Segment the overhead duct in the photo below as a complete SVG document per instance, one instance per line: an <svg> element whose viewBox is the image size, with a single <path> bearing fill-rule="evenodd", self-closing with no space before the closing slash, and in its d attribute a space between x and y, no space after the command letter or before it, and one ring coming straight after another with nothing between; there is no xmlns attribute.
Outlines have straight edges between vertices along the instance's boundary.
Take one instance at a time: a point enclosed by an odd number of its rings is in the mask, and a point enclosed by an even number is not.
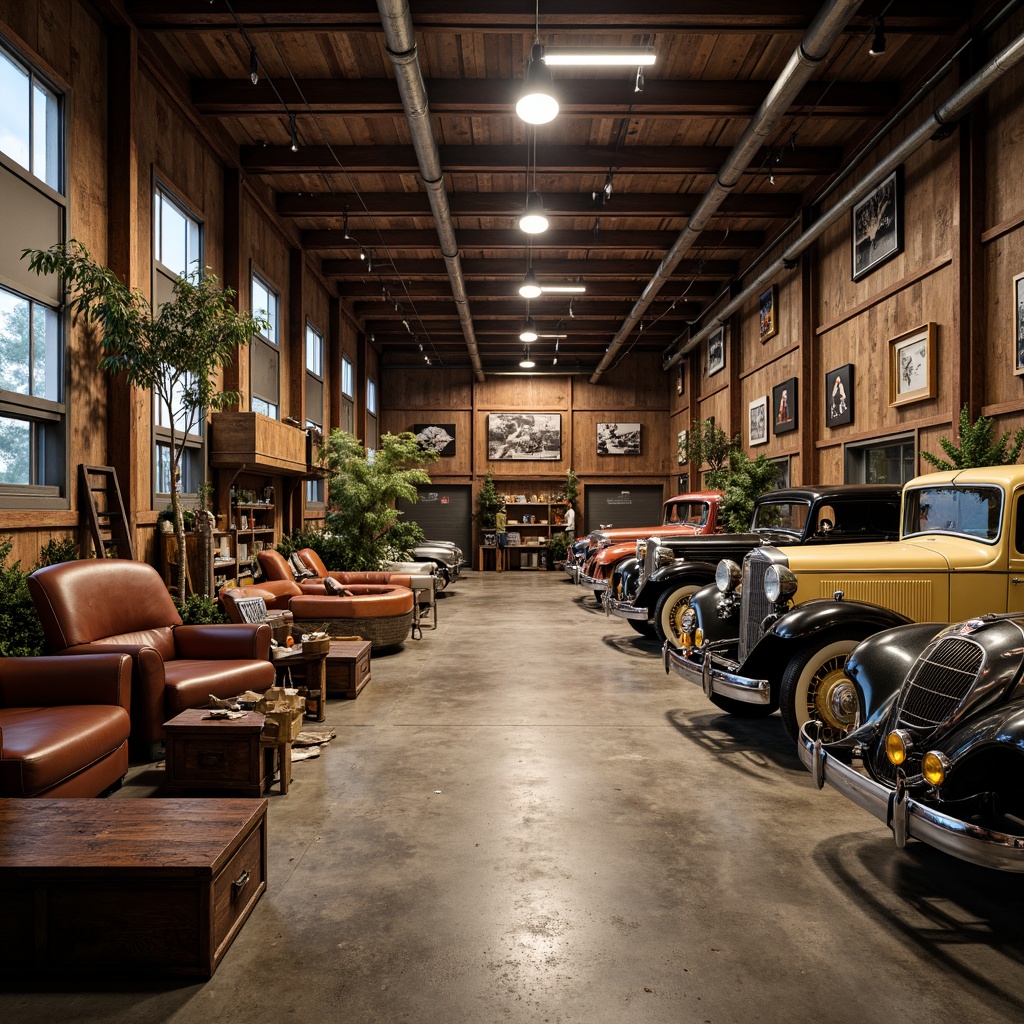
<svg viewBox="0 0 1024 1024"><path fill-rule="evenodd" d="M1024 59L1024 35L1021 35L981 69L951 97L937 109L860 182L838 200L829 210L804 232L774 261L725 305L707 325L689 339L662 367L667 370L679 362L681 358L704 340L748 299L757 294L782 270L794 261L857 203L866 196L900 164L940 132L945 133L989 87Z"/></svg>
<svg viewBox="0 0 1024 1024"><path fill-rule="evenodd" d="M415 43L415 33L407 0L376 0L386 40L386 47L392 63L418 161L422 180L426 189L461 326L477 381L482 382L485 378L475 336L466 287L436 140L430 120L428 98Z"/></svg>
<svg viewBox="0 0 1024 1024"><path fill-rule="evenodd" d="M809 79L864 0L833 0L818 13L766 98L717 174L715 182L701 199L686 225L662 261L613 339L590 379L591 383L596 384L630 334L721 205L738 183L742 175Z"/></svg>

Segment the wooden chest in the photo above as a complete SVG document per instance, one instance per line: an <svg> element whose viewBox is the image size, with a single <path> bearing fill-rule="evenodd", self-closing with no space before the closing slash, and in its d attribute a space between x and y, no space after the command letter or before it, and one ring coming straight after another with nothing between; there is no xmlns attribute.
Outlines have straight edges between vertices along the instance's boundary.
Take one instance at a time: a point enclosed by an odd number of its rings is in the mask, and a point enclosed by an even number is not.
<svg viewBox="0 0 1024 1024"><path fill-rule="evenodd" d="M186 789L228 790L252 797L258 797L268 788L273 771L272 758L265 749L261 752L260 739L265 719L263 714L248 712L244 718L232 720L211 720L204 709L188 709L164 724L167 774L164 793L170 796L181 795Z"/></svg>
<svg viewBox="0 0 1024 1024"><path fill-rule="evenodd" d="M354 641L332 640L326 662L326 683L328 695L355 698L371 678L371 643L367 641Z"/></svg>
<svg viewBox="0 0 1024 1024"><path fill-rule="evenodd" d="M211 976L266 888L266 800L229 799L217 800L119 799L95 800L6 800L0 800L0 973L15 974L37 970L52 979L68 972L123 979L139 972Z"/></svg>

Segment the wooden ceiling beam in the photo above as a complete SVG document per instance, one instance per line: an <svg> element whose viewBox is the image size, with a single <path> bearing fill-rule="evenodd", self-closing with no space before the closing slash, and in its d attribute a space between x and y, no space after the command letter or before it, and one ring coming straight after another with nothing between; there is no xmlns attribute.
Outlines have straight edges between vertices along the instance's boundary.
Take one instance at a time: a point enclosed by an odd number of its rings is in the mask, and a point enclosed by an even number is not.
<svg viewBox="0 0 1024 1024"><path fill-rule="evenodd" d="M582 275L587 279L620 278L647 282L657 269L660 261L649 260L605 259L595 256L586 260L542 257L534 262L535 270L545 277L564 279ZM393 264L378 258L379 276L385 280L396 274L405 280L428 277L448 280L444 262L439 257L430 259L396 259ZM737 277L740 265L734 260L712 259L705 261L684 258L675 269L673 277L683 281L697 277L707 280L725 281ZM469 279L506 277L520 279L526 266L524 258L473 259L462 259L463 276ZM357 278L366 275L359 259L324 259L320 270L326 278ZM522 248L525 256L527 246L524 242Z"/></svg>
<svg viewBox="0 0 1024 1024"><path fill-rule="evenodd" d="M358 300L384 302L404 301L406 297L413 300L450 298L451 291L447 281L405 281L401 287L392 285L385 297L381 281L374 279L350 280L338 284L336 291L340 297ZM602 298L616 297L637 298L643 282L639 279L631 280L608 278L589 283L590 291L575 297L575 301L585 301L596 296ZM467 294L470 300L507 298L523 301L517 290L523 273L516 277L497 282L470 281L467 285ZM686 293L689 300L711 299L721 291L720 284L709 280L701 287L693 287ZM538 298L532 299L532 303L541 304L556 301L568 302L574 295L547 293ZM543 276L544 283L565 283L565 279Z"/></svg>

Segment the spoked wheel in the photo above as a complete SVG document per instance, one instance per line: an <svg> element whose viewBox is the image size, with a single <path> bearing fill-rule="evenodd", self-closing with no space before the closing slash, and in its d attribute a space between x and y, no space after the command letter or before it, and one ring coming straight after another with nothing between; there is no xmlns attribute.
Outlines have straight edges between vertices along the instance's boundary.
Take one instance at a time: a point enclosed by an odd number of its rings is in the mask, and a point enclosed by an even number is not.
<svg viewBox="0 0 1024 1024"><path fill-rule="evenodd" d="M690 582L667 592L658 599L653 620L658 639L663 642L667 640L675 647L679 647L681 643L681 631L680 622L683 612L689 605L691 596L699 590L700 586Z"/></svg>
<svg viewBox="0 0 1024 1024"><path fill-rule="evenodd" d="M845 633L822 646L812 643L805 646L790 660L783 677L780 689L780 709L787 732L796 742L802 725L811 720L821 722L820 740L825 743L840 740L858 725L860 718L859 700L853 683L843 671L848 656L861 640L862 636Z"/></svg>

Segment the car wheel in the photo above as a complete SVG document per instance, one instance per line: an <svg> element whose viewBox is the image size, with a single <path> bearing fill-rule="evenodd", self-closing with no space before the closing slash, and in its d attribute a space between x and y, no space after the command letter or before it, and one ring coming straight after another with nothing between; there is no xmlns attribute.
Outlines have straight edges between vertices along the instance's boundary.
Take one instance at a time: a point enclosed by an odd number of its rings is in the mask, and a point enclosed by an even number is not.
<svg viewBox="0 0 1024 1024"><path fill-rule="evenodd" d="M779 703L785 728L794 741L798 740L801 726L812 719L822 723L820 738L825 743L839 740L857 726L861 714L856 690L844 671L847 658L864 637L848 632L831 638L828 643L811 642L802 647L789 662L784 673L779 692Z"/></svg>
<svg viewBox="0 0 1024 1024"><path fill-rule="evenodd" d="M777 711L779 706L777 700L773 700L768 704L756 704L738 700L712 693L710 697L711 702L722 710L733 716L752 719L767 717Z"/></svg>
<svg viewBox="0 0 1024 1024"><path fill-rule="evenodd" d="M639 620L629 619L625 621L638 633L646 637L654 639L656 636L656 631L654 625L650 620L641 621Z"/></svg>
<svg viewBox="0 0 1024 1024"><path fill-rule="evenodd" d="M665 592L657 601L653 621L657 636L662 642L667 641L676 647L680 647L681 639L680 619L684 610L690 604L690 597L700 589L700 585L693 583L687 583Z"/></svg>

